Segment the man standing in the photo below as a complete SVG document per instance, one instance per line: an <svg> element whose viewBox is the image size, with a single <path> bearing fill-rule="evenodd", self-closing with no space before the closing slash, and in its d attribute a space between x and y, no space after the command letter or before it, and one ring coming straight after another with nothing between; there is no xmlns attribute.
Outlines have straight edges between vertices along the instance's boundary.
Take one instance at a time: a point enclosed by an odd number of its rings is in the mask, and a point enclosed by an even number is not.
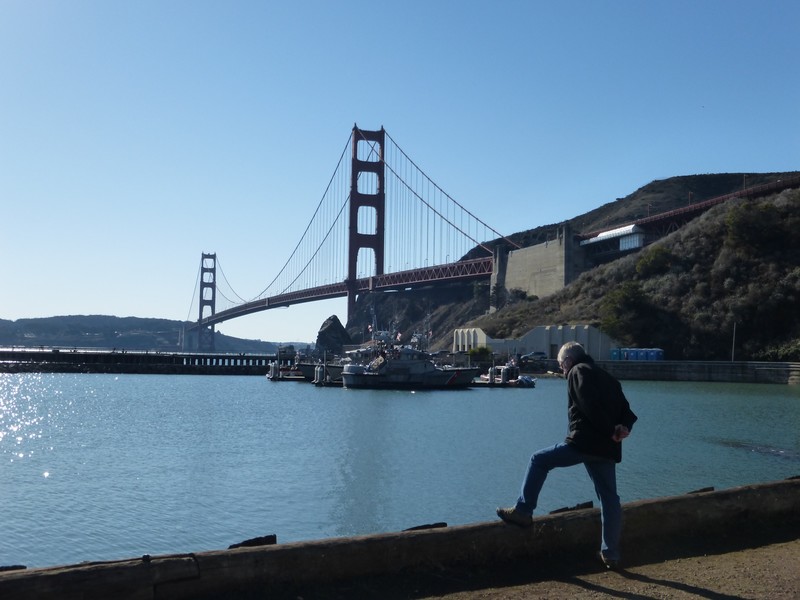
<svg viewBox="0 0 800 600"><path fill-rule="evenodd" d="M558 362L568 382L568 407L569 429L565 442L543 449L533 454L522 487L521 494L514 507L497 509L498 516L505 522L525 527L531 525L533 510L537 507L538 496L549 472L554 468L572 466L583 463L592 481L601 504L602 530L601 560L609 568L616 568L620 559L620 540L622 525L622 511L616 485L616 463L621 461L621 440L627 437L637 417L632 411L619 383L615 378L595 365L594 361L577 342L567 342L558 352Z"/></svg>

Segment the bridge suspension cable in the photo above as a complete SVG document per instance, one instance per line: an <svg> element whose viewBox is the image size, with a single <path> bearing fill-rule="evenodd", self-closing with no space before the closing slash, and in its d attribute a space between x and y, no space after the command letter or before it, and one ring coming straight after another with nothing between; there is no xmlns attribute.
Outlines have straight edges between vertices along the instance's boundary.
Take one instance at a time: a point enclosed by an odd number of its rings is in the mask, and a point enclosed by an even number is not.
<svg viewBox="0 0 800 600"><path fill-rule="evenodd" d="M233 300L227 296L219 285L216 286L218 296L222 296L229 304L234 305L234 304L247 302L247 300L241 297L234 289L229 282L225 274L220 261L217 257L216 262L216 268L222 276L222 278L231 294L235 296L237 300Z"/></svg>
<svg viewBox="0 0 800 600"><path fill-rule="evenodd" d="M472 213L448 194L435 182L410 158L387 132L386 136L392 143L391 147L397 150L403 157L434 189L437 193L443 195L451 204L455 208L460 209L462 218L460 224L453 222L449 216L441 213L410 186L407 180L402 177L392 168L391 164L386 162L386 166L402 185L406 186L411 194L423 203L455 230L463 235L477 246L481 247L488 252L492 252L491 248L485 245L488 239L479 239L472 233L465 230L464 217L468 218L466 223L482 226L484 230L493 233L495 238L502 239L510 245L519 248L518 244L505 237Z"/></svg>
<svg viewBox="0 0 800 600"><path fill-rule="evenodd" d="M277 293L285 293L306 272L325 245L334 233L336 226L342 222L341 216L347 205L348 194L331 219L330 210L323 210L326 206L326 200L332 193L334 198L341 198L341 192L337 185L337 175L341 175L343 162L351 142L348 136L348 142L345 146L340 156L335 170L304 232L286 262L273 279L255 298L261 298L267 296L274 286L278 289ZM319 217L329 223L329 227L322 237L319 244L311 244L316 246L311 255L305 263L288 283L276 285L291 265L295 264L295 260L314 225ZM323 217L320 213L327 213Z"/></svg>

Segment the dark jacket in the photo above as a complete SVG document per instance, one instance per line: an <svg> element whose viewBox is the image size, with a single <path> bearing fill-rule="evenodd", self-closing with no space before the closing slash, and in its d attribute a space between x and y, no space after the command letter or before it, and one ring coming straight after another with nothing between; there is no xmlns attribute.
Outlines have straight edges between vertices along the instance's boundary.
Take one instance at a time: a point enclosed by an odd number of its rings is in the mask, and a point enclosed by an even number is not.
<svg viewBox="0 0 800 600"><path fill-rule="evenodd" d="M617 462L621 462L621 443L612 440L616 424L621 424L631 429L638 417L633 413L618 381L604 370L596 366L592 358L587 355L570 369L567 375L569 431L565 441L582 452L592 455L611 459Z"/></svg>

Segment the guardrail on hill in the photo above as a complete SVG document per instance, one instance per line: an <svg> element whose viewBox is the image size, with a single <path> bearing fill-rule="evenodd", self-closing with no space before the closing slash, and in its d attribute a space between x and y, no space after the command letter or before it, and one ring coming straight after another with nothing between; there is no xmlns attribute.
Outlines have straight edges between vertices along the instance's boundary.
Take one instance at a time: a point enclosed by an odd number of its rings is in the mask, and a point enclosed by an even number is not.
<svg viewBox="0 0 800 600"><path fill-rule="evenodd" d="M688 213L701 212L709 209L718 204L737 198L752 198L761 197L788 189L800 187L800 175L768 183L745 188L734 192L691 204L687 206L641 218L631 222L615 225L614 229L628 225L638 225L643 226L654 222L672 219ZM576 235L581 239L588 239L596 236L606 230L597 230Z"/></svg>

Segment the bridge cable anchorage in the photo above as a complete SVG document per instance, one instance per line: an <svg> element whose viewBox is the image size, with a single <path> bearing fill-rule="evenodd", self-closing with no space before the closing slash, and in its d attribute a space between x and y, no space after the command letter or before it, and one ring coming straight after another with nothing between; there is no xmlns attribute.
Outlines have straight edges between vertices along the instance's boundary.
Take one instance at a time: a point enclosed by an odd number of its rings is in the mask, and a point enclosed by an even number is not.
<svg viewBox="0 0 800 600"><path fill-rule="evenodd" d="M464 211L471 217L500 238L519 249L521 246L500 233L473 214L445 191L422 170L403 150L390 135L387 131L386 135L393 144L400 152L434 187L451 201ZM450 223L455 228L462 233L465 233L454 224Z"/></svg>

